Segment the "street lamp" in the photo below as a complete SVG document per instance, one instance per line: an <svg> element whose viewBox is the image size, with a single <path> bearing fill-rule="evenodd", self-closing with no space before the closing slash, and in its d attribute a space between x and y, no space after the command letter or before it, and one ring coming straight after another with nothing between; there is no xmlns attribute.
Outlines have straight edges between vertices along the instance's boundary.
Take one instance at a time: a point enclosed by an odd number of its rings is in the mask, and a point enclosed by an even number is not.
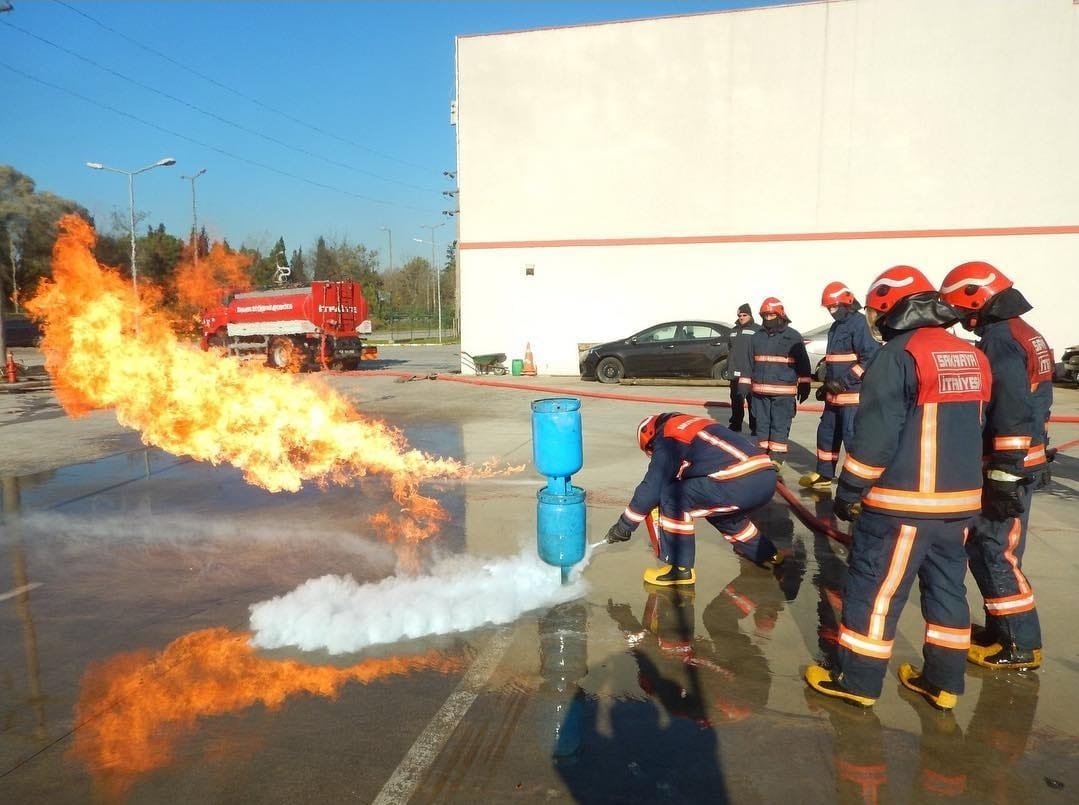
<svg viewBox="0 0 1079 805"><path fill-rule="evenodd" d="M392 237L392 232L390 227L384 226L380 226L379 229L386 232L388 236L389 244L389 269L391 273L393 270Z"/></svg>
<svg viewBox="0 0 1079 805"><path fill-rule="evenodd" d="M444 222L436 225L421 225L421 228L429 229L431 234L431 241L426 241L419 238L413 238L414 241L421 243L430 243L432 250L432 269L434 273L435 283L436 304L438 311L438 341L441 345L443 338L442 315L440 274L435 263L436 246L434 236L434 230L446 224Z"/></svg>
<svg viewBox="0 0 1079 805"><path fill-rule="evenodd" d="M134 176L157 167L171 166L176 164L176 159L169 157L161 159L154 163L133 171L127 171L111 167L98 162L86 162L87 167L96 170L102 170L122 174L128 176L129 198L131 263L133 289L136 297L136 306L138 298L135 230L133 180ZM136 329L137 327L137 306L136 308Z"/></svg>
<svg viewBox="0 0 1079 805"><path fill-rule="evenodd" d="M194 266L197 271L198 259L198 245L197 222L195 184L195 180L205 173L207 169L203 168L191 176L181 176L180 178L191 182L193 224L192 229L192 244L194 260Z"/></svg>

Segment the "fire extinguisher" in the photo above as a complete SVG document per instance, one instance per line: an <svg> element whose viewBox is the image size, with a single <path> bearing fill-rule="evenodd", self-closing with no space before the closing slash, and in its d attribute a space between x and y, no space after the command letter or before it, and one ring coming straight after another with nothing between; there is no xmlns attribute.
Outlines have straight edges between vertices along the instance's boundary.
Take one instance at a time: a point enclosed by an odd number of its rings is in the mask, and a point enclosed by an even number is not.
<svg viewBox="0 0 1079 805"><path fill-rule="evenodd" d="M12 352L8 349L6 361L6 378L8 382L16 382L17 378L17 366Z"/></svg>

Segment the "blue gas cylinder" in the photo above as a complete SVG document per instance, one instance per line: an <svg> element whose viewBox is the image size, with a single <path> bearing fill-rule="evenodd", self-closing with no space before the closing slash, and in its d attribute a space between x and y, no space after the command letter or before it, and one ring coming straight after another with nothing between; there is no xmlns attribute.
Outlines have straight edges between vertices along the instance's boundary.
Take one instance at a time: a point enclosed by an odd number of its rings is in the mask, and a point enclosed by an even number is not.
<svg viewBox="0 0 1079 805"><path fill-rule="evenodd" d="M537 547L540 558L548 564L566 569L584 559L586 544L586 519L585 492L582 488L569 485L565 493L555 493L546 488L539 489L537 493Z"/></svg>
<svg viewBox="0 0 1079 805"><path fill-rule="evenodd" d="M532 401L533 460L537 470L540 474L548 477L548 488L553 492L565 492L569 486L569 478L583 467L583 450L581 430L580 400L573 398L548 398Z"/></svg>

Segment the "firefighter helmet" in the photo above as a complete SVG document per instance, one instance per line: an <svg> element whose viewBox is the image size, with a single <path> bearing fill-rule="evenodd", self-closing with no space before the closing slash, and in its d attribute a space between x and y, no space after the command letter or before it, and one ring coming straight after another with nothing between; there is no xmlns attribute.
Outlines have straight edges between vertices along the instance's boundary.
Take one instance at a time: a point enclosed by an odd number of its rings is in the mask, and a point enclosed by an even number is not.
<svg viewBox="0 0 1079 805"><path fill-rule="evenodd" d="M825 307L844 304L853 306L857 303L851 290L842 282L835 281L826 285L822 293L821 305Z"/></svg>
<svg viewBox="0 0 1079 805"><path fill-rule="evenodd" d="M775 314L780 317L787 318L783 304L777 297L769 297L763 300L759 311L760 315L771 314Z"/></svg>
<svg viewBox="0 0 1079 805"><path fill-rule="evenodd" d="M882 314L892 310L899 301L914 295L936 290L920 270L907 265L898 265L885 270L871 283L867 292L865 306Z"/></svg>
<svg viewBox="0 0 1079 805"><path fill-rule="evenodd" d="M647 453L651 450L651 445L655 437L657 428L657 423L659 419L659 415L650 415L641 421L638 426L637 431L638 442L641 450Z"/></svg>
<svg viewBox="0 0 1079 805"><path fill-rule="evenodd" d="M940 293L945 302L960 310L980 310L995 296L1013 285L1012 281L998 269L988 263L980 261L973 261L959 265L947 274L941 286Z"/></svg>

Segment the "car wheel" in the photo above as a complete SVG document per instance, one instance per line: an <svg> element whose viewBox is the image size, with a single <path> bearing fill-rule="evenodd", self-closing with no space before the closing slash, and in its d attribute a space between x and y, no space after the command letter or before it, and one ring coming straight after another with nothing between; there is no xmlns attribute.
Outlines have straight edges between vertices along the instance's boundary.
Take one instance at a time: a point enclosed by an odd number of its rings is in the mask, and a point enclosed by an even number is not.
<svg viewBox="0 0 1079 805"><path fill-rule="evenodd" d="M605 357L598 364L596 370L597 379L602 383L612 384L620 382L624 375L624 368L621 362L617 358L611 357Z"/></svg>
<svg viewBox="0 0 1079 805"><path fill-rule="evenodd" d="M712 368L712 378L716 380L721 380L726 379L727 367L727 360L720 360L715 363Z"/></svg>

